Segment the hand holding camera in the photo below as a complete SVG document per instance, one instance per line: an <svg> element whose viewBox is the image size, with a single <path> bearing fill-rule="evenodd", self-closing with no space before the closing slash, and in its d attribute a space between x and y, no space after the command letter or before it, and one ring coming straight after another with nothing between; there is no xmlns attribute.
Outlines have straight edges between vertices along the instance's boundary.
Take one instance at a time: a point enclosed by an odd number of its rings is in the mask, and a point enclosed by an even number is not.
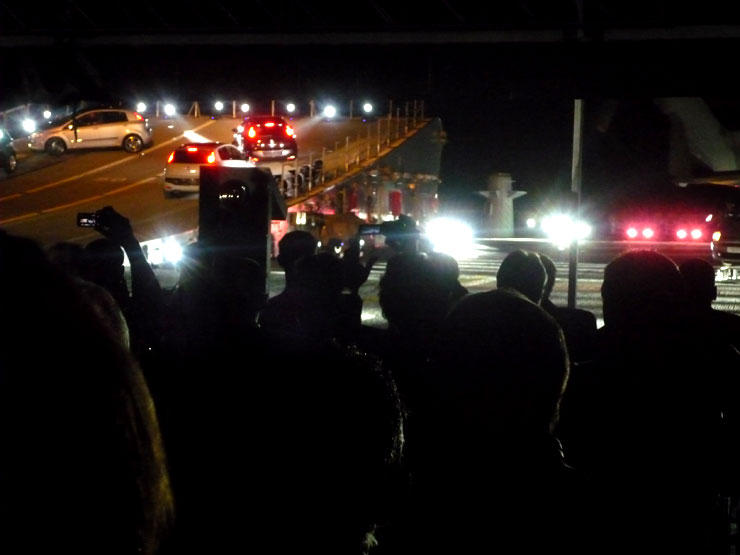
<svg viewBox="0 0 740 555"><path fill-rule="evenodd" d="M124 242L133 238L133 230L129 220L117 212L111 206L107 206L95 212L83 212L77 214L77 225L81 227L92 227L108 238L122 245Z"/></svg>

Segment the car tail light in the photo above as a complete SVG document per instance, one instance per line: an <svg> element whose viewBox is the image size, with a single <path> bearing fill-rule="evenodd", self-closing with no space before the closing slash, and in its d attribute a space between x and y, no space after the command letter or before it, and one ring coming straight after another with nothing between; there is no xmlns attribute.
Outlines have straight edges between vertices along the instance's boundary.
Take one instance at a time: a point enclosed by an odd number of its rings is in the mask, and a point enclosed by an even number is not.
<svg viewBox="0 0 740 555"><path fill-rule="evenodd" d="M141 121L145 120L144 119L139 113L135 113L135 116L136 120Z"/></svg>
<svg viewBox="0 0 740 555"><path fill-rule="evenodd" d="M248 133L249 138L253 138L256 136L256 132L254 128L255 127L250 127Z"/></svg>
<svg viewBox="0 0 740 555"><path fill-rule="evenodd" d="M297 157L294 155L292 155L287 157L287 160L293 160Z"/></svg>
<svg viewBox="0 0 740 555"><path fill-rule="evenodd" d="M214 164L215 162L215 152L211 152L208 156L207 159L207 163L210 164Z"/></svg>
<svg viewBox="0 0 740 555"><path fill-rule="evenodd" d="M637 229L633 227L631 227L627 229L626 234L628 237L633 239L637 237L638 233Z"/></svg>
<svg viewBox="0 0 740 555"><path fill-rule="evenodd" d="M642 234L644 238L649 239L653 237L654 236L654 232L651 228L647 227L642 230Z"/></svg>
<svg viewBox="0 0 740 555"><path fill-rule="evenodd" d="M691 237L696 240L700 239L702 236L702 231L699 229L693 229L691 232Z"/></svg>
<svg viewBox="0 0 740 555"><path fill-rule="evenodd" d="M257 157L253 157L250 159L254 162L259 162L260 159Z"/></svg>
<svg viewBox="0 0 740 555"><path fill-rule="evenodd" d="M721 232L719 231L715 231L712 235L712 240L716 242L720 240L721 236Z"/></svg>
<svg viewBox="0 0 740 555"><path fill-rule="evenodd" d="M676 236L680 239L686 239L686 238L688 235L687 231L684 229L679 229L678 231L677 229Z"/></svg>
<svg viewBox="0 0 740 555"><path fill-rule="evenodd" d="M172 163L175 155L175 151L172 151L168 158L167 163Z"/></svg>
<svg viewBox="0 0 740 555"><path fill-rule="evenodd" d="M275 126L275 123L273 122L267 122L263 125L266 127L270 127L270 128Z"/></svg>
<svg viewBox="0 0 740 555"><path fill-rule="evenodd" d="M289 125L287 125L285 129L287 137L288 136L293 136L294 134L294 132L291 126Z"/></svg>
<svg viewBox="0 0 740 555"><path fill-rule="evenodd" d="M196 152L198 151L198 147L187 147L187 151L190 152Z"/></svg>

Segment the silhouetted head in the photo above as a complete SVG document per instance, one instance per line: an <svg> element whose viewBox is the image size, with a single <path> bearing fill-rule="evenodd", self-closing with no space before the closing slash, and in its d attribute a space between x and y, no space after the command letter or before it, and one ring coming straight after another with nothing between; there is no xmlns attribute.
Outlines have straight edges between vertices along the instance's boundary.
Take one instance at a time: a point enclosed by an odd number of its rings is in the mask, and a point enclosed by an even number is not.
<svg viewBox="0 0 740 555"><path fill-rule="evenodd" d="M162 442L152 399L139 366L122 343L99 318L89 298L70 277L51 264L42 249L32 241L0 233L0 306L11 325L5 327L0 355L0 435L3 439L3 455L0 459L0 519L3 523L0 550L10 553L40 553L58 550L60 545L73 546L77 554L154 555L173 506Z"/></svg>
<svg viewBox="0 0 740 555"><path fill-rule="evenodd" d="M280 265L285 271L287 281L289 274L292 278L294 264L301 258L315 254L317 250L317 240L312 234L306 231L296 230L285 234L278 244L278 253L277 260Z"/></svg>
<svg viewBox="0 0 740 555"><path fill-rule="evenodd" d="M438 273L442 284L447 290L451 301L455 301L462 297L468 293L467 289L463 287L459 280L460 272L459 265L456 259L452 256L448 254L439 252L433 252L428 254L431 263Z"/></svg>
<svg viewBox="0 0 740 555"><path fill-rule="evenodd" d="M269 553L289 553L306 550L339 555L365 553L375 524L386 520L394 470L400 463L403 441L403 424L400 402L391 377L383 371L377 360L362 354L321 348L311 353L277 355L271 369L254 377L255 391L245 399L244 435L248 440L245 446L249 455L249 492L242 502L253 508L242 529L251 546Z"/></svg>
<svg viewBox="0 0 740 555"><path fill-rule="evenodd" d="M717 297L717 289L715 283L715 271L712 265L704 260L695 258L684 261L679 266L679 270L684 280L687 290L687 298L692 307L706 309L711 308L713 302Z"/></svg>
<svg viewBox="0 0 740 555"><path fill-rule="evenodd" d="M510 253L504 258L497 273L497 287L501 289L512 289L524 295L533 302L539 304L542 299L547 277L545 269L537 253L523 250L517 250Z"/></svg>
<svg viewBox="0 0 740 555"><path fill-rule="evenodd" d="M78 244L64 241L55 243L47 249L47 254L51 262L72 276L83 277L85 272L85 251L84 247Z"/></svg>
<svg viewBox="0 0 740 555"><path fill-rule="evenodd" d="M384 316L393 328L407 335L427 335L435 331L448 309L449 304L447 292L440 268L432 263L425 253L397 253L388 262L384 274L379 281L379 303Z"/></svg>
<svg viewBox="0 0 740 555"><path fill-rule="evenodd" d="M124 253L122 248L115 242L107 238L99 238L87 244L85 248L85 278L104 287L110 291L120 304L128 294L125 280Z"/></svg>
<svg viewBox="0 0 740 555"><path fill-rule="evenodd" d="M554 261L549 256L539 253L540 259L545 269L547 277L544 290L543 292L542 301L549 300L555 285L557 272Z"/></svg>
<svg viewBox="0 0 740 555"><path fill-rule="evenodd" d="M601 290L603 305L604 323L614 329L632 329L662 322L671 322L685 301L685 288L683 280L676 264L668 257L655 251L641 250L622 254L606 266Z"/></svg>
<svg viewBox="0 0 740 555"><path fill-rule="evenodd" d="M452 417L478 431L487 430L505 434L527 433L548 434L557 421L559 403L566 384L569 370L569 362L562 333L556 321L540 307L515 291L505 289L469 295L460 300L443 322L437 345L441 365L439 386Z"/></svg>

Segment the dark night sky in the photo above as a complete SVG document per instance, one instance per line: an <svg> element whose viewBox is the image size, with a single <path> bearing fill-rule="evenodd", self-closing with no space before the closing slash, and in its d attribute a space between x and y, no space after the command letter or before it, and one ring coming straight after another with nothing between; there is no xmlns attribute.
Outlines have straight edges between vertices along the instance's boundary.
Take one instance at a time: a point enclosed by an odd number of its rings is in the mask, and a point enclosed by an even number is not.
<svg viewBox="0 0 740 555"><path fill-rule="evenodd" d="M443 196L485 189L487 176L494 172L511 172L516 187L531 193L569 189L573 130L573 98L584 98L588 113L584 125L584 185L605 188L620 180L632 180L635 175L659 179L665 125L650 109L648 99L654 96L717 96L717 81L726 78L725 60L734 43L719 41L657 43L535 44L274 47L262 46L172 47L18 48L0 64L4 107L28 100L53 101L65 93L131 99L143 95L160 96L178 94L182 100L238 97L245 93L254 99L330 97L339 103L369 95L384 105L390 97L399 100L425 99L428 114L440 116L449 137L442 160ZM608 134L597 132L592 116L607 98L618 98L622 107Z"/></svg>

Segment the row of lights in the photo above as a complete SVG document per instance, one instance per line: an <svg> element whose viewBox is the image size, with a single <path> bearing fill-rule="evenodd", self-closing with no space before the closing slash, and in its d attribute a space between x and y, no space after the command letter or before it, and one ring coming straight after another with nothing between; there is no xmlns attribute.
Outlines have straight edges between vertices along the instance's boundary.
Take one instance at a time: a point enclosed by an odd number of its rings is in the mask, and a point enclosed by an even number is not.
<svg viewBox="0 0 740 555"><path fill-rule="evenodd" d="M323 113L324 117L331 118L335 117L337 112L336 108L332 105L328 105L324 108ZM176 109L174 105L170 103L166 103L163 108L165 115L172 118L176 113ZM366 114L370 114L373 110L373 106L370 102L363 103L363 110ZM147 105L143 102L139 102L136 107L137 111L141 113L145 113L147 109ZM226 107L222 101L217 101L214 103L214 107L219 113ZM244 114L248 113L250 109L250 105L247 103L242 103L240 107L241 112ZM296 109L295 103L288 103L286 106L288 113L294 113ZM44 116L46 118L50 117L50 111L48 117L45 111Z"/></svg>
<svg viewBox="0 0 740 555"><path fill-rule="evenodd" d="M29 118L22 120L22 128L28 133L33 133L36 129L36 122ZM168 117L172 117L176 115L177 111L175 105L171 103L166 103L163 107L164 114ZM322 112L324 117L330 119L335 117L337 113L337 109L332 105L327 105ZM135 109L142 114L146 113L148 107L146 103L142 102L138 102ZM373 110L373 106L370 102L363 103L363 110L365 114L370 114ZM215 101L214 108L220 113L225 107L224 101ZM241 103L240 108L242 114L247 114L251 106L247 103ZM287 113L294 113L296 109L296 105L291 102L286 105ZM49 120L52 116L52 112L45 109L42 115L45 120Z"/></svg>

